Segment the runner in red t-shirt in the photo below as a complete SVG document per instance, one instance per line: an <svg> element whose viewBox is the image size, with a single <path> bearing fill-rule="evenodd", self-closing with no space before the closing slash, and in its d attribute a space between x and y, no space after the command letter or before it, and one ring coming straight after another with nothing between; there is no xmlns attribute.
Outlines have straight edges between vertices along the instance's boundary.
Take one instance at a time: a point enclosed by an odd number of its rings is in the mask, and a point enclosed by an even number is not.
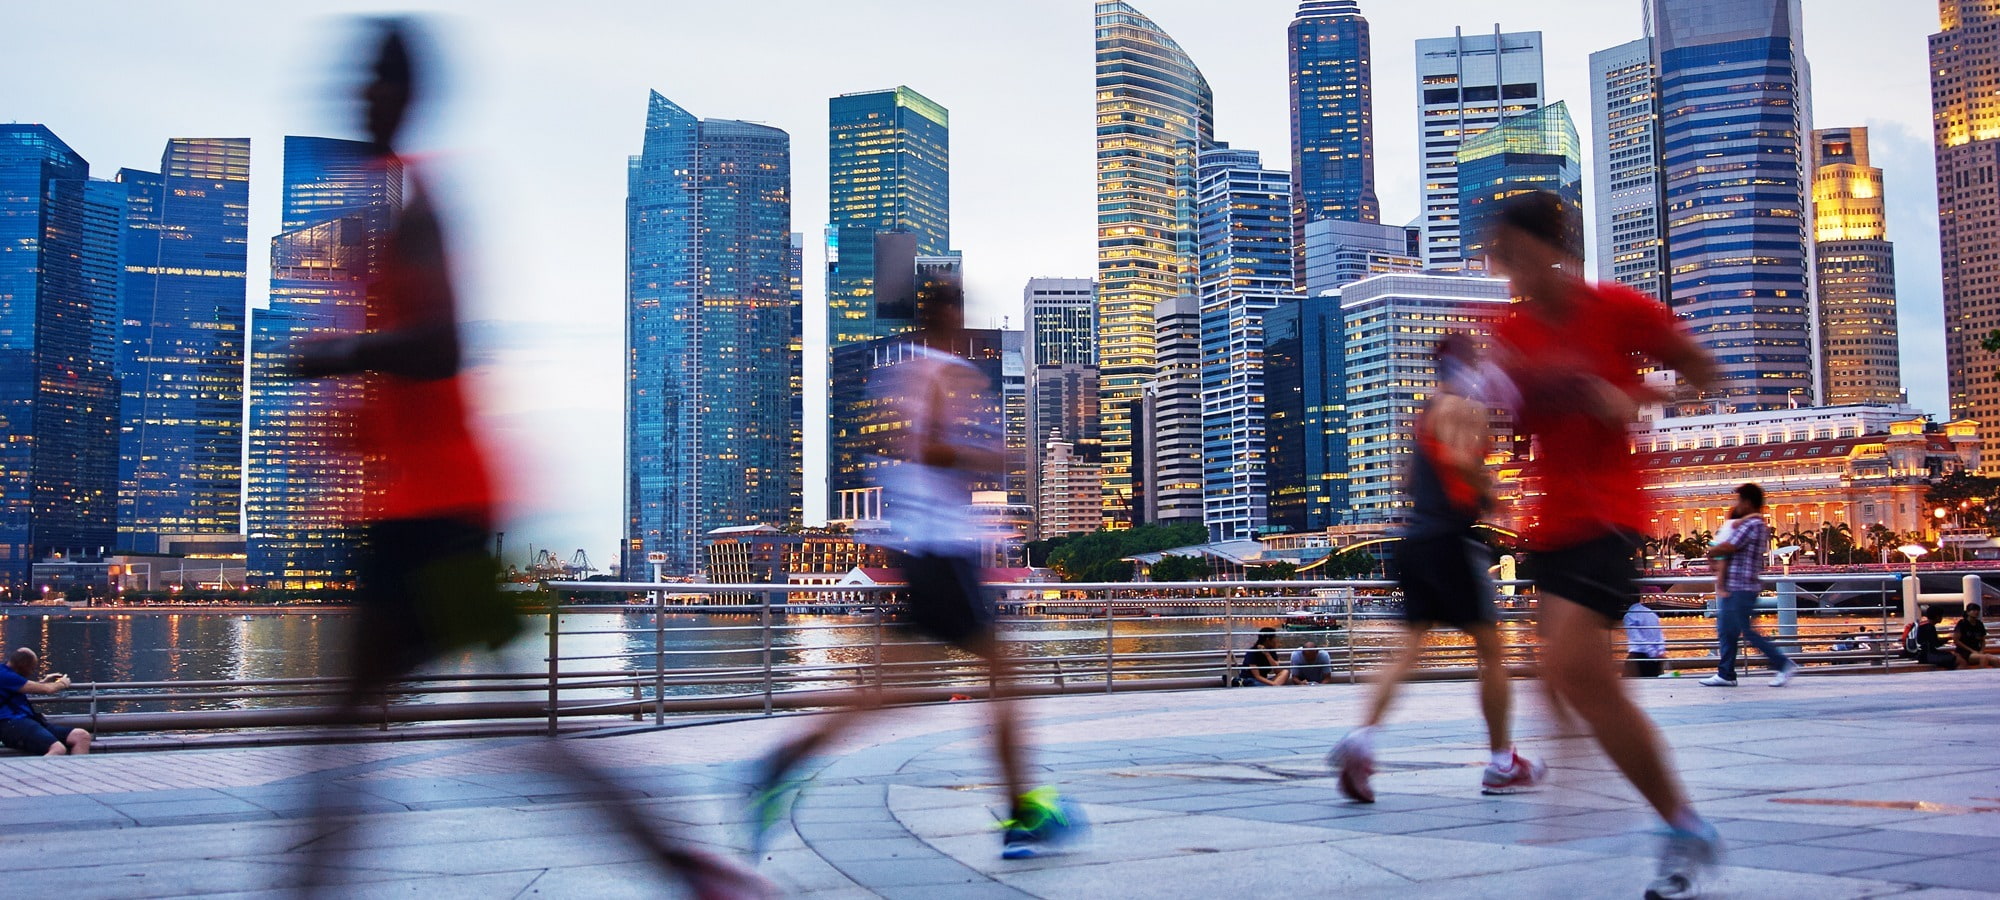
<svg viewBox="0 0 2000 900"><path fill-rule="evenodd" d="M1657 400L1638 377L1635 357L1648 357L1681 373L1697 389L1711 384L1714 364L1659 302L1622 287L1591 285L1574 274L1580 262L1563 249L1564 213L1556 195L1538 192L1514 198L1503 209L1490 241L1492 263L1509 277L1519 301L1495 332L1495 360L1519 392L1518 424L1535 442L1534 458L1526 473L1532 488L1526 535L1539 602L1543 674L1552 693L1584 720L1604 751L1670 826L1670 835L1648 898L1697 897L1696 876L1720 851L1718 834L1693 809L1650 719L1628 696L1613 655L1612 632L1637 596L1633 555L1644 516L1640 477L1629 448L1627 428L1640 404Z"/></svg>

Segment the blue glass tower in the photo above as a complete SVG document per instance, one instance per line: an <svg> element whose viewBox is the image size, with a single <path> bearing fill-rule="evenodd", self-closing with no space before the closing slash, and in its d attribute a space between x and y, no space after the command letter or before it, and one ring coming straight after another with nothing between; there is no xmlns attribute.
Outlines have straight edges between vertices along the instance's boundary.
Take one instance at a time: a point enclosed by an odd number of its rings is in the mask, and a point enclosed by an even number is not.
<svg viewBox="0 0 2000 900"><path fill-rule="evenodd" d="M142 552L158 552L162 534L235 534L240 528L246 297L247 232L250 143L248 139L174 139L166 146L159 173L122 170L117 180L124 190L123 274L119 338L120 426L118 513L119 546Z"/></svg>
<svg viewBox="0 0 2000 900"><path fill-rule="evenodd" d="M700 572L702 536L716 527L798 521L802 513L800 299L794 288L795 247L791 230L789 136L781 130L739 121L699 119L656 92L651 94L642 153L629 161L627 209L627 329L628 371L624 572L647 574L651 553L664 554L663 573L676 576Z"/></svg>
<svg viewBox="0 0 2000 900"><path fill-rule="evenodd" d="M1293 294L1290 179L1286 172L1262 169L1259 153L1219 147L1200 153L1196 189L1201 345L1203 516L1212 540L1251 539L1266 526L1263 337L1263 315Z"/></svg>
<svg viewBox="0 0 2000 900"><path fill-rule="evenodd" d="M1323 530L1348 519L1346 389L1344 377L1345 335L1338 294L1326 296L1309 296L1279 304L1263 317L1267 516L1271 529L1291 533Z"/></svg>
<svg viewBox="0 0 2000 900"><path fill-rule="evenodd" d="M1780 408L1795 400L1815 400L1810 183L1813 174L1806 145L1812 130L1799 0L1654 0L1652 27L1658 74L1670 305L1718 365L1720 397L1739 410Z"/></svg>
<svg viewBox="0 0 2000 900"><path fill-rule="evenodd" d="M364 142L289 136L285 139L281 234L272 239L269 306L252 313L245 517L248 550L247 575L253 586L299 591L352 585L355 575L356 525L363 509L364 474L356 440L354 413L362 399L363 383L355 377L295 381L279 377L298 340L356 332L365 326L366 291L404 192L401 165L383 163Z"/></svg>
<svg viewBox="0 0 2000 900"><path fill-rule="evenodd" d="M1579 138L1565 103L1559 102L1503 120L1498 126L1464 140L1457 154L1459 194L1461 257L1468 272L1490 272L1486 258L1491 228L1507 200L1520 194L1539 191L1553 193L1561 199L1564 216L1563 245L1573 259L1584 259L1583 193Z"/></svg>
<svg viewBox="0 0 2000 900"><path fill-rule="evenodd" d="M1374 175L1372 115L1372 58L1369 23L1361 14L1358 0L1303 0L1288 32L1291 90L1290 96L1293 215L1293 244L1296 250L1294 280L1303 284L1304 228L1310 222L1329 219L1376 223L1380 215Z"/></svg>
<svg viewBox="0 0 2000 900"><path fill-rule="evenodd" d="M115 536L116 442L115 330L121 208L114 193L89 184L87 162L43 125L0 125L0 435L0 589L14 598L26 589L33 559L50 552L93 551L110 546Z"/></svg>
<svg viewBox="0 0 2000 900"><path fill-rule="evenodd" d="M905 85L893 89L841 95L829 100L829 197L828 340L831 347L897 334L913 328L914 287L878 294L876 284L878 234L907 233L914 241L914 256L944 256L950 248L949 117L946 108Z"/></svg>

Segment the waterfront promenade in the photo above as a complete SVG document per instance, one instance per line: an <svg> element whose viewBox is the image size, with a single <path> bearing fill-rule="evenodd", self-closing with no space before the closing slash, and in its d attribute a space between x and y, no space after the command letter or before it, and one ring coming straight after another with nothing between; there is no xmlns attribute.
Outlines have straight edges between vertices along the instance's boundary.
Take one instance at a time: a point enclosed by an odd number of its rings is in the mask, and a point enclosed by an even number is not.
<svg viewBox="0 0 2000 900"><path fill-rule="evenodd" d="M1304 894L1372 897L1637 897L1652 868L1652 823L1627 787L1584 742L1550 737L1530 682L1521 682L1523 750L1551 758L1554 786L1540 793L1488 799L1475 790L1485 754L1470 683L1412 684L1383 742L1378 804L1358 807L1340 800L1321 757L1357 714L1363 690L1349 686L1224 689L1031 699L1040 775L1083 803L1096 824L1093 843L1063 857L1003 863L990 825L998 809L975 703L901 710L824 761L761 865L788 893L832 897L1234 897ZM0 757L0 867L10 896L117 897L268 894L286 883L300 854L311 772L330 772L355 788L345 877L354 896L498 897L661 897L662 883L569 781L533 771L532 739L491 739L313 747L158 751L51 760ZM1663 725L1695 797L1731 844L1708 896L1749 898L1974 897L2000 887L2000 671L1805 678L1780 691L1758 675L1736 690L1701 689L1689 678L1635 682L1642 699ZM647 809L717 847L738 847L742 765L798 723L779 716L573 740L654 798Z"/></svg>

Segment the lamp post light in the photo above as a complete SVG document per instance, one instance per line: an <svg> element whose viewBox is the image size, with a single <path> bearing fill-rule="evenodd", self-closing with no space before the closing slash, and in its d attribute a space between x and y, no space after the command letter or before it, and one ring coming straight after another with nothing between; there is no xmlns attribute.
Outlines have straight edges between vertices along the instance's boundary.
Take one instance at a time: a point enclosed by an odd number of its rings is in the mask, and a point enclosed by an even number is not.
<svg viewBox="0 0 2000 900"><path fill-rule="evenodd" d="M1916 578L1917 572L1916 564L1918 559L1928 553L1927 548L1915 543L1909 543L1897 549L1909 559L1911 566L1911 576Z"/></svg>

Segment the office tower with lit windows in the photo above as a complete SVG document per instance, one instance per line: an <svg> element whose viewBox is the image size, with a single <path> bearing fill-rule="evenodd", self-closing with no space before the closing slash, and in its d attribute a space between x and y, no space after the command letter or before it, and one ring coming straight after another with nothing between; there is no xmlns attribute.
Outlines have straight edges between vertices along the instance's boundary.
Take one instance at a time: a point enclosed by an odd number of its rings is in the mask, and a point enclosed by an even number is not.
<svg viewBox="0 0 2000 900"><path fill-rule="evenodd" d="M1887 239L1882 169L1871 165L1866 127L1820 129L1813 132L1815 171L1813 189L1821 376L1826 406L1903 403L1893 244Z"/></svg>
<svg viewBox="0 0 2000 900"><path fill-rule="evenodd" d="M1540 191L1559 196L1564 214L1563 246L1573 259L1584 259L1583 188L1579 138L1565 103L1560 101L1504 120L1498 125L1464 141L1458 155L1459 204L1461 229L1461 256L1465 272L1491 272L1487 257L1490 232L1507 200L1521 194Z"/></svg>
<svg viewBox="0 0 2000 900"><path fill-rule="evenodd" d="M1201 399L1203 442L1203 517L1212 541L1250 539L1266 526L1264 469L1263 314L1293 297L1289 174L1263 168L1259 153L1222 147L1204 151L1199 158L1196 193L1199 246L1198 291L1201 326Z"/></svg>
<svg viewBox="0 0 2000 900"><path fill-rule="evenodd" d="M1097 321L1101 390L1106 523L1121 524L1143 517L1134 482L1135 417L1156 374L1154 310L1160 303L1195 292L1194 170L1196 154L1213 144L1213 96L1206 80L1193 61L1165 31L1124 0L1099 0L1095 6L1098 269ZM1199 474L1197 470L1194 519L1199 519Z"/></svg>
<svg viewBox="0 0 2000 900"><path fill-rule="evenodd" d="M1291 181L1295 283L1305 282L1305 227L1323 219L1376 224L1381 216L1374 178L1372 103L1372 56L1369 27L1357 0L1303 0L1287 32L1290 69Z"/></svg>
<svg viewBox="0 0 2000 900"><path fill-rule="evenodd" d="M1065 477L1082 478L1080 466L1097 464L1099 446L1095 284L1091 278L1036 278L1029 279L1023 291L1027 387L1026 462L1029 498L1037 509L1039 526L1041 460L1053 433L1063 440L1076 463L1065 468Z"/></svg>
<svg viewBox="0 0 2000 900"><path fill-rule="evenodd" d="M1467 34L1460 28L1449 38L1420 39L1416 43L1419 146L1422 157L1421 255L1427 270L1447 272L1463 268L1458 153L1464 141L1510 118L1541 108L1545 95L1541 32L1503 33L1496 24L1491 34Z"/></svg>
<svg viewBox="0 0 2000 900"><path fill-rule="evenodd" d="M1653 56L1653 40L1647 37L1591 54L1593 156L1592 167L1595 195L1591 200L1598 253L1595 269L1597 281L1624 285L1664 301L1669 295L1666 278L1665 216L1662 193L1658 84Z"/></svg>
<svg viewBox="0 0 2000 900"><path fill-rule="evenodd" d="M1305 229L1305 281L1298 286L1301 293L1311 296L1322 294L1366 277L1393 272L1422 271L1422 259L1409 251L1408 231L1405 227L1327 219L1309 223Z"/></svg>
<svg viewBox="0 0 2000 900"><path fill-rule="evenodd" d="M1718 365L1718 384L1710 396L1740 411L1817 402L1815 352L1809 141L1810 99L1799 0L1654 0L1651 28L1659 80L1670 305Z"/></svg>
<svg viewBox="0 0 2000 900"><path fill-rule="evenodd" d="M124 206L118 371L120 388L118 546L129 551L159 552L161 535L240 533L247 302L246 287L250 154L249 139L172 139L164 151L159 172L120 170L116 183Z"/></svg>
<svg viewBox="0 0 2000 900"><path fill-rule="evenodd" d="M650 95L642 152L630 161L627 206L627 303L628 385L625 436L626 472L624 572L646 571L650 553L665 553L662 572L690 576L700 570L703 536L715 528L796 521L802 516L801 397L792 388L802 380L791 222L789 135L779 129L735 120L700 119L656 92Z"/></svg>
<svg viewBox="0 0 2000 900"><path fill-rule="evenodd" d="M1346 351L1342 361L1347 425L1347 491L1354 524L1391 525L1403 522L1409 502L1402 482L1415 449L1416 419L1436 385L1435 346L1444 335L1455 332L1472 335L1481 345L1512 304L1512 292L1506 279L1434 274L1401 274L1372 277L1343 288L1340 295Z"/></svg>
<svg viewBox="0 0 2000 900"><path fill-rule="evenodd" d="M1134 491L1137 521L1148 524L1198 524L1203 521L1202 342L1202 326L1199 301L1189 294L1159 302L1153 311L1157 360L1154 378L1143 387L1134 443Z"/></svg>
<svg viewBox="0 0 2000 900"><path fill-rule="evenodd" d="M996 329L966 329L960 342L935 344L921 332L892 336L833 348L830 365L829 502L831 520L852 522L879 519L884 515L882 490L887 469L900 463L898 442L911 426L908 412L894 398L879 394L882 371L920 356L926 350L948 353L967 359L985 376L987 386L966 401L973 414L964 420L950 423L951 439L986 444L1005 433L1006 399L1003 394L1004 360L1009 333ZM970 488L974 491L1006 491L1005 473L995 477L978 479Z"/></svg>
<svg viewBox="0 0 2000 900"><path fill-rule="evenodd" d="M1348 520L1345 384L1343 378L1346 347L1338 292L1282 303L1264 314L1263 323L1267 518L1271 530L1288 533L1320 531Z"/></svg>
<svg viewBox="0 0 2000 900"><path fill-rule="evenodd" d="M1010 506L1027 507L1032 506L1031 445L1029 426L1031 415L1029 401L1029 371L1026 364L1027 352L1024 344L1025 332L1017 329L1002 330L1002 352L1000 381L1005 459L1004 485Z"/></svg>
<svg viewBox="0 0 2000 900"><path fill-rule="evenodd" d="M944 256L950 248L949 117L946 108L905 85L891 89L847 94L829 100L829 177L827 247L828 344L831 348L908 331L914 327L913 293L885 297L876 290L878 237L890 233L905 235L893 244L913 256ZM902 266L888 266L888 271L904 271Z"/></svg>
<svg viewBox="0 0 2000 900"><path fill-rule="evenodd" d="M117 193L89 180L89 163L43 125L0 124L0 281L0 397L0 583L0 595L15 600L27 590L32 562L51 553L95 552L114 540L117 466L115 346L122 210Z"/></svg>
<svg viewBox="0 0 2000 900"><path fill-rule="evenodd" d="M1024 315L1031 354L1029 366L1074 364L1093 365L1097 364L1097 342L1095 308L1095 282L1088 278L1052 278L1039 277L1028 280L1023 293Z"/></svg>
<svg viewBox="0 0 2000 900"><path fill-rule="evenodd" d="M288 135L284 142L280 234L271 240L268 306L251 311L246 487L243 513L247 532L247 577L253 586L294 591L353 586L365 485L355 417L365 389L359 376L298 380L286 375L300 341L356 333L365 327L367 285L376 276L392 223L402 206L404 185L401 165L384 165L365 142Z"/></svg>
<svg viewBox="0 0 2000 900"><path fill-rule="evenodd" d="M1940 30L1929 38L1937 192L1941 241L1947 372L1951 418L1986 423L1981 439L1981 470L1989 475L2000 470L2000 430L1990 423L2000 423L2000 356L1985 350L1981 342L2000 326L2000 260L1993 251L2000 243L2000 177L1995 161L2000 155L2000 4L1992 0L1939 0Z"/></svg>

